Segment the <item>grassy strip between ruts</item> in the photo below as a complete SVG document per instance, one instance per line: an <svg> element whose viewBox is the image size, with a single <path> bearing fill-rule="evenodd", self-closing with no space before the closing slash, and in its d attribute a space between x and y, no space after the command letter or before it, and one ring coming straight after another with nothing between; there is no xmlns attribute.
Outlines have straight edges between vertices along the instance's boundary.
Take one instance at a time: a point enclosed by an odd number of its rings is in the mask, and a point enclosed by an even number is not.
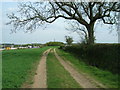
<svg viewBox="0 0 120 90"><path fill-rule="evenodd" d="M37 67L37 64L36 63L40 60L40 56L41 56L43 52L49 48L51 47L43 47L45 48L29 49L25 49L13 50L3 51L2 54L2 87L5 88L20 88L26 80L28 80L31 76L32 75L34 75L35 71L33 73L32 69L33 71L33 68ZM29 83L32 83L32 81L30 78L31 82L30 80ZM29 75L30 73L31 75Z"/></svg>
<svg viewBox="0 0 120 90"><path fill-rule="evenodd" d="M94 67L87 65L82 61L75 57L71 54L59 49L57 49L57 53L65 60L69 60L80 73L83 72L81 73L86 73L87 75L92 77L93 78L94 78L98 81L106 86L106 87L111 88L118 88L119 79L118 79L120 76L115 74L115 75L110 72L101 70L95 67Z"/></svg>
<svg viewBox="0 0 120 90"><path fill-rule="evenodd" d="M80 88L79 84L73 79L70 75L64 68L56 58L53 53L53 51L52 51L48 54L47 61L47 82L48 88Z"/></svg>

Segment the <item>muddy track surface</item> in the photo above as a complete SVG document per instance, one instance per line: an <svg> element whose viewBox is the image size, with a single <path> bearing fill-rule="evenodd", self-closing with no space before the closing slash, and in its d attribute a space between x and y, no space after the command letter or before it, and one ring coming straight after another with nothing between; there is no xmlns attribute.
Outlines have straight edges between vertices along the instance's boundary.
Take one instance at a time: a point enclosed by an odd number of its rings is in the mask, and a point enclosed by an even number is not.
<svg viewBox="0 0 120 90"><path fill-rule="evenodd" d="M79 84L82 88L105 88L105 86L100 83L99 83L96 81L88 78L84 75L81 73L79 73L75 68L74 69L70 63L69 61L69 63L65 61L57 54L55 49L54 48L54 53L56 57L62 65L70 74L76 81L78 84L79 82ZM98 90L99 89L97 89L97 90Z"/></svg>
<svg viewBox="0 0 120 90"><path fill-rule="evenodd" d="M47 79L46 74L47 76L46 71L46 60L47 56L50 51L50 49L49 49L45 51L42 56L41 59L37 68L36 75L34 76L34 80L33 84L31 88L47 88Z"/></svg>

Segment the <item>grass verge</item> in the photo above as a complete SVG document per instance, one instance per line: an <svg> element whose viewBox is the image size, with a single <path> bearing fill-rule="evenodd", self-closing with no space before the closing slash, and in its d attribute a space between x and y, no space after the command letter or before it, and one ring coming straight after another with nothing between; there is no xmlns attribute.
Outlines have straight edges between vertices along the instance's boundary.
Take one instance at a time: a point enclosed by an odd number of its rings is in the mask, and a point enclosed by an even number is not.
<svg viewBox="0 0 120 90"><path fill-rule="evenodd" d="M28 80L29 79L30 80L29 83L32 83L31 79L28 78L30 78L33 74L34 76L33 68L35 69L36 66L37 68L37 63L40 59L40 57L44 51L48 49L49 48L51 47L45 47L43 48L31 49L27 49L13 50L3 51L2 54L2 87L5 88L18 88L22 87L23 83L27 81L25 80Z"/></svg>
<svg viewBox="0 0 120 90"><path fill-rule="evenodd" d="M47 80L48 88L80 88L79 84L73 79L70 75L64 68L56 58L53 53L54 52L50 52L48 55L47 60Z"/></svg>
<svg viewBox="0 0 120 90"><path fill-rule="evenodd" d="M95 67L94 67L87 65L82 61L75 57L71 54L59 49L57 49L57 53L65 60L69 60L80 73L83 72L81 73L85 73L89 76L93 78L106 86L106 87L111 88L118 88L119 79L118 79L120 76L120 75L116 74L112 74L111 72L102 70Z"/></svg>

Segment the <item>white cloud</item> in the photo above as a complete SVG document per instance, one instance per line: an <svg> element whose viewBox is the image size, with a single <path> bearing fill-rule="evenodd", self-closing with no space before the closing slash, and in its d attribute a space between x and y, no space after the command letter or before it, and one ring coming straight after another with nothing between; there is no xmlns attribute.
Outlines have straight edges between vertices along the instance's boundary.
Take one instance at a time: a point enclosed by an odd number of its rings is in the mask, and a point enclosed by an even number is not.
<svg viewBox="0 0 120 90"><path fill-rule="evenodd" d="M104 28L100 30L97 30L95 34L96 34L96 42L101 43L118 43L118 39L117 32L115 30L110 33L110 30L104 30Z"/></svg>
<svg viewBox="0 0 120 90"><path fill-rule="evenodd" d="M8 11L13 12L17 10L19 8L15 7L17 8L13 7L9 7L8 10Z"/></svg>

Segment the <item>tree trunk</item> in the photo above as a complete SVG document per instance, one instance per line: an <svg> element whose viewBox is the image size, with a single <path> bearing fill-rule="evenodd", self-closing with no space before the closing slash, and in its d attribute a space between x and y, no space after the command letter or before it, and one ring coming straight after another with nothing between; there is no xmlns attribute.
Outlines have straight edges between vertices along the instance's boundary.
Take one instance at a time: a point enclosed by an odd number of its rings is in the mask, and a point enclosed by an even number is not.
<svg viewBox="0 0 120 90"><path fill-rule="evenodd" d="M88 44L91 45L89 44L94 44L94 39L95 41L94 34L94 23L92 23L87 26L88 34Z"/></svg>

